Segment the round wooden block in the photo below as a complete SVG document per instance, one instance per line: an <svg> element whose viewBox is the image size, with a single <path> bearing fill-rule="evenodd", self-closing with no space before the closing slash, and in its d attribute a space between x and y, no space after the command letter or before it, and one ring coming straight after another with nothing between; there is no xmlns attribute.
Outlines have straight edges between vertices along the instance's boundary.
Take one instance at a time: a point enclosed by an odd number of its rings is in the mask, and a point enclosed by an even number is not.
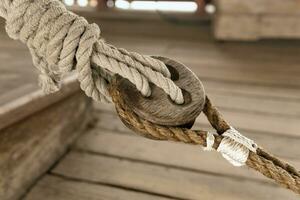
<svg viewBox="0 0 300 200"><path fill-rule="evenodd" d="M119 77L117 81L118 82L117 87L126 103L139 117L160 125L179 126L191 126L203 109L205 102L205 93L203 85L195 74L182 64L168 58L162 57L152 56L164 62L169 69L172 75L171 79L173 80L178 87L182 89L185 102L181 106L172 101L168 95L160 88L151 83L150 82L151 92L152 92L150 97L143 97L141 94L131 82L124 78Z"/></svg>

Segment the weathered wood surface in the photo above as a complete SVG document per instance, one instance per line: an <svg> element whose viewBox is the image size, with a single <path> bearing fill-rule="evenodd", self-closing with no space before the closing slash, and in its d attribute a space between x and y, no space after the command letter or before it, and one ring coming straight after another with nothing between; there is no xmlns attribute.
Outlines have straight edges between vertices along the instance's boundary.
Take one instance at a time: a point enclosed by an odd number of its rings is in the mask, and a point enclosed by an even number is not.
<svg viewBox="0 0 300 200"><path fill-rule="evenodd" d="M49 95L45 95L43 91L39 90L34 90L35 87L28 87L28 90L22 90L22 92L28 92L28 94L20 93L21 97L16 99L12 99L17 97L16 93L19 89L23 89L23 87L11 90L14 91L14 95L10 96L4 96L3 100L9 100L8 102L3 104L0 108L0 130L27 117L27 116L32 115L36 112L41 110L50 105L60 101L65 98L75 93L80 91L78 83L76 77L72 76L73 77L69 77L63 82L63 86L61 90L53 94Z"/></svg>
<svg viewBox="0 0 300 200"><path fill-rule="evenodd" d="M299 15L259 15L237 14L219 14L214 17L214 34L217 39L224 40L255 40L272 38L299 39L300 37L300 28Z"/></svg>
<svg viewBox="0 0 300 200"><path fill-rule="evenodd" d="M209 153L203 151L197 146L184 145L175 143L155 141L148 140L142 141L142 139L138 137L134 137L130 131L131 135L125 134L120 135L114 134L114 131L106 130L98 131L104 128L97 127L98 129L90 132L86 135L81 137L81 138L76 144L74 148L80 150L99 153L105 155L109 155L122 157L130 159L136 159L142 161L157 163L164 165L168 165L181 168L186 168L191 170L202 171L214 174L217 174L235 177L246 178L254 180L259 180L269 182L265 178L255 172L239 168L232 170L232 166L228 163L224 162L223 158L218 153L214 152ZM300 162L296 159L292 159L284 158L294 165L300 167ZM115 141L118 141L115 146L114 143ZM142 149L144 151L138 151Z"/></svg>
<svg viewBox="0 0 300 200"><path fill-rule="evenodd" d="M245 41L252 40L257 40L261 37L259 17L250 15L246 15L240 14L242 15L235 14L237 15L231 14L219 14L214 17L214 35L216 39L221 40L247 40Z"/></svg>
<svg viewBox="0 0 300 200"><path fill-rule="evenodd" d="M300 4L298 0L260 0L243 1L237 0L217 0L215 1L217 8L218 6L218 12L223 13L229 13L234 14L232 13L247 14L274 14L299 15L300 13Z"/></svg>
<svg viewBox="0 0 300 200"><path fill-rule="evenodd" d="M139 191L150 192L160 195L166 195L174 198L185 199L220 199L222 196L222 199L274 199L279 197L281 199L298 199L298 196L284 189L280 189L265 183L254 182L246 179L242 180L203 173L195 172L182 169L177 169L170 167L130 160L123 158L118 158L89 154L78 152L71 152L53 171L54 174L75 178L84 181L90 181L109 184L123 187L132 188Z"/></svg>
<svg viewBox="0 0 300 200"><path fill-rule="evenodd" d="M50 95L44 95L37 85L37 74L32 63L32 59L25 45L20 42L9 39L5 32L0 30L0 200L13 200L23 195L32 184L55 163L58 158L66 151L68 147L89 122L90 118L87 114L91 107L91 102L80 91L78 82L72 76L65 80L61 91ZM0 24L2 30L3 23L1 19Z"/></svg>
<svg viewBox="0 0 300 200"><path fill-rule="evenodd" d="M214 19L214 34L217 39L226 40L256 40L266 38L300 38L300 25L299 21L300 9L300 4L298 0L288 0L284 1L278 0L254 0L250 1L228 0L217 0L216 5L218 11Z"/></svg>
<svg viewBox="0 0 300 200"><path fill-rule="evenodd" d="M120 47L150 55L156 54L173 58L185 64L193 70L201 79L209 96L233 126L268 150L288 161L299 168L300 164L299 144L300 140L300 113L300 72L299 41L267 41L251 43L216 43L210 33L209 25L200 23L188 25L147 20L147 27L144 21L132 16L130 20L113 16L113 18L98 19L104 36L108 42ZM95 127L78 139L69 152L58 164L32 188L25 197L26 200L44 199L48 200L61 199L67 200L80 199L192 199L261 199L265 200L298 199L298 196L284 189L280 188L264 177L246 168L234 168L215 152L203 152L201 148L182 144L153 141L135 136L120 121L113 110L112 106L97 104L96 114L99 120ZM195 128L212 130L205 117L201 116L196 121ZM7 41L3 46L9 46ZM92 19L97 21L96 16ZM171 38L170 33L174 33Z"/></svg>
<svg viewBox="0 0 300 200"><path fill-rule="evenodd" d="M69 145L73 142L85 127L90 119L91 104L85 95L81 93L77 84L77 88L67 87L63 90L67 95L59 93L53 95L36 95L37 93L30 94L14 101L6 107L5 105L0 107L1 112L0 119L1 123L0 136L0 200L12 200L16 199L25 193L30 186L35 182L37 178L47 171L67 149ZM72 93L66 91L71 88ZM30 97L38 97L33 99Z"/></svg>
<svg viewBox="0 0 300 200"><path fill-rule="evenodd" d="M120 199L129 200L170 200L170 198L160 197L151 194L147 194L140 192L135 191L131 191L125 188L117 188L113 186L97 184L98 183L90 183L68 179L65 177L59 177L48 175L36 184L32 191L24 200L60 200L122 200Z"/></svg>

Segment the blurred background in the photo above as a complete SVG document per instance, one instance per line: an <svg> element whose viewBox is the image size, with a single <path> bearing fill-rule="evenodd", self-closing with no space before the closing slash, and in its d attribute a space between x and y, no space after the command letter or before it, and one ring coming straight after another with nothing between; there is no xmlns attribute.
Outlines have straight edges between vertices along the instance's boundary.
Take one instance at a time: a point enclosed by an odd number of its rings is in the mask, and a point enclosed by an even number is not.
<svg viewBox="0 0 300 200"><path fill-rule="evenodd" d="M92 102L81 92L76 80L71 77L65 80L62 90L50 95L43 94L37 84L37 73L33 65L31 56L26 46L19 41L14 41L7 36L4 19L0 19L0 199L7 200L19 199L32 200L96 200L100 199L109 200L172 200L255 199L272 200L287 199L291 200L300 198L291 192L278 186L268 179L246 167L234 168L216 152L205 152L198 146L148 140L138 137L123 125L117 116L112 105ZM196 73L205 86L207 94L229 122L238 130L272 153L300 168L300 40L300 0L255 0L249 1L235 0L159 1L137 0L63 0L68 9L99 25L102 37L111 45L148 55L160 55L169 57L183 63ZM196 121L194 128L214 131L202 114Z"/></svg>

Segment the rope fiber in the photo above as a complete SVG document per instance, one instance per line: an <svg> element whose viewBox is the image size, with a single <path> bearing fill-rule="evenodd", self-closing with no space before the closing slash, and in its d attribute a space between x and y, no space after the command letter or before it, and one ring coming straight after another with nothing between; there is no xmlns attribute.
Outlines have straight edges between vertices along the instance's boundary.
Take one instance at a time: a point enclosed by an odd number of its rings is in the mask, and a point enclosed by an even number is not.
<svg viewBox="0 0 300 200"><path fill-rule="evenodd" d="M128 127L143 136L152 139L174 141L200 145L217 150L225 136L221 135L231 128L218 111L211 103L208 97L203 111L207 118L218 134L212 135L205 131L199 130L192 130L180 127L165 126L157 125L139 117L127 107L115 85L113 76L117 74L131 81L144 96L151 95L149 81L163 89L177 105L183 103L182 90L170 79L171 75L164 63L151 57L117 48L105 42L100 36L100 28L95 24L90 24L83 18L67 10L59 0L0 0L0 16L6 19L6 30L11 39L20 40L27 45L31 53L34 65L40 73L39 80L44 91L48 93L57 91L60 86L60 81L64 76L72 71L76 71L82 90L95 100L108 102L112 100L121 119ZM255 153L250 150L245 164L251 168L274 180L282 186L300 194L300 174L295 168L273 156L258 146Z"/></svg>

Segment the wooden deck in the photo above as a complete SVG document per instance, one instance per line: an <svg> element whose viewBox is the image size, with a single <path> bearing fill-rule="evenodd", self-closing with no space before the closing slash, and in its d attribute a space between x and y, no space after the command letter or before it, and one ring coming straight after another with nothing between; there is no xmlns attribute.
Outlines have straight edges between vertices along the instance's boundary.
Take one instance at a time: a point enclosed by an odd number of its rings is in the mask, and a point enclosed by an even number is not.
<svg viewBox="0 0 300 200"><path fill-rule="evenodd" d="M265 200L300 199L298 196L285 189L280 188L267 179L246 167L234 168L218 154L214 152L204 152L200 147L174 143L152 141L136 136L121 123L111 106L97 103L94 111L98 119L94 127L81 136L68 152L49 172L39 179L23 198L25 200L101 200L153 200L186 199L190 200L219 199L237 200L260 199ZM218 43L213 40L208 23L193 23L189 25L176 24L156 19L148 22L130 19L114 20L96 20L101 26L104 37L112 44L142 53L168 56L184 63L197 73L203 82L209 96L233 126L265 148L300 168L300 56L300 41L265 41L254 43ZM25 84L30 90L36 87L35 78L32 74L33 69L29 55L25 48L1 35L1 47L0 60L8 65L0 65L0 104L25 92ZM211 129L205 118L200 116L194 128Z"/></svg>

